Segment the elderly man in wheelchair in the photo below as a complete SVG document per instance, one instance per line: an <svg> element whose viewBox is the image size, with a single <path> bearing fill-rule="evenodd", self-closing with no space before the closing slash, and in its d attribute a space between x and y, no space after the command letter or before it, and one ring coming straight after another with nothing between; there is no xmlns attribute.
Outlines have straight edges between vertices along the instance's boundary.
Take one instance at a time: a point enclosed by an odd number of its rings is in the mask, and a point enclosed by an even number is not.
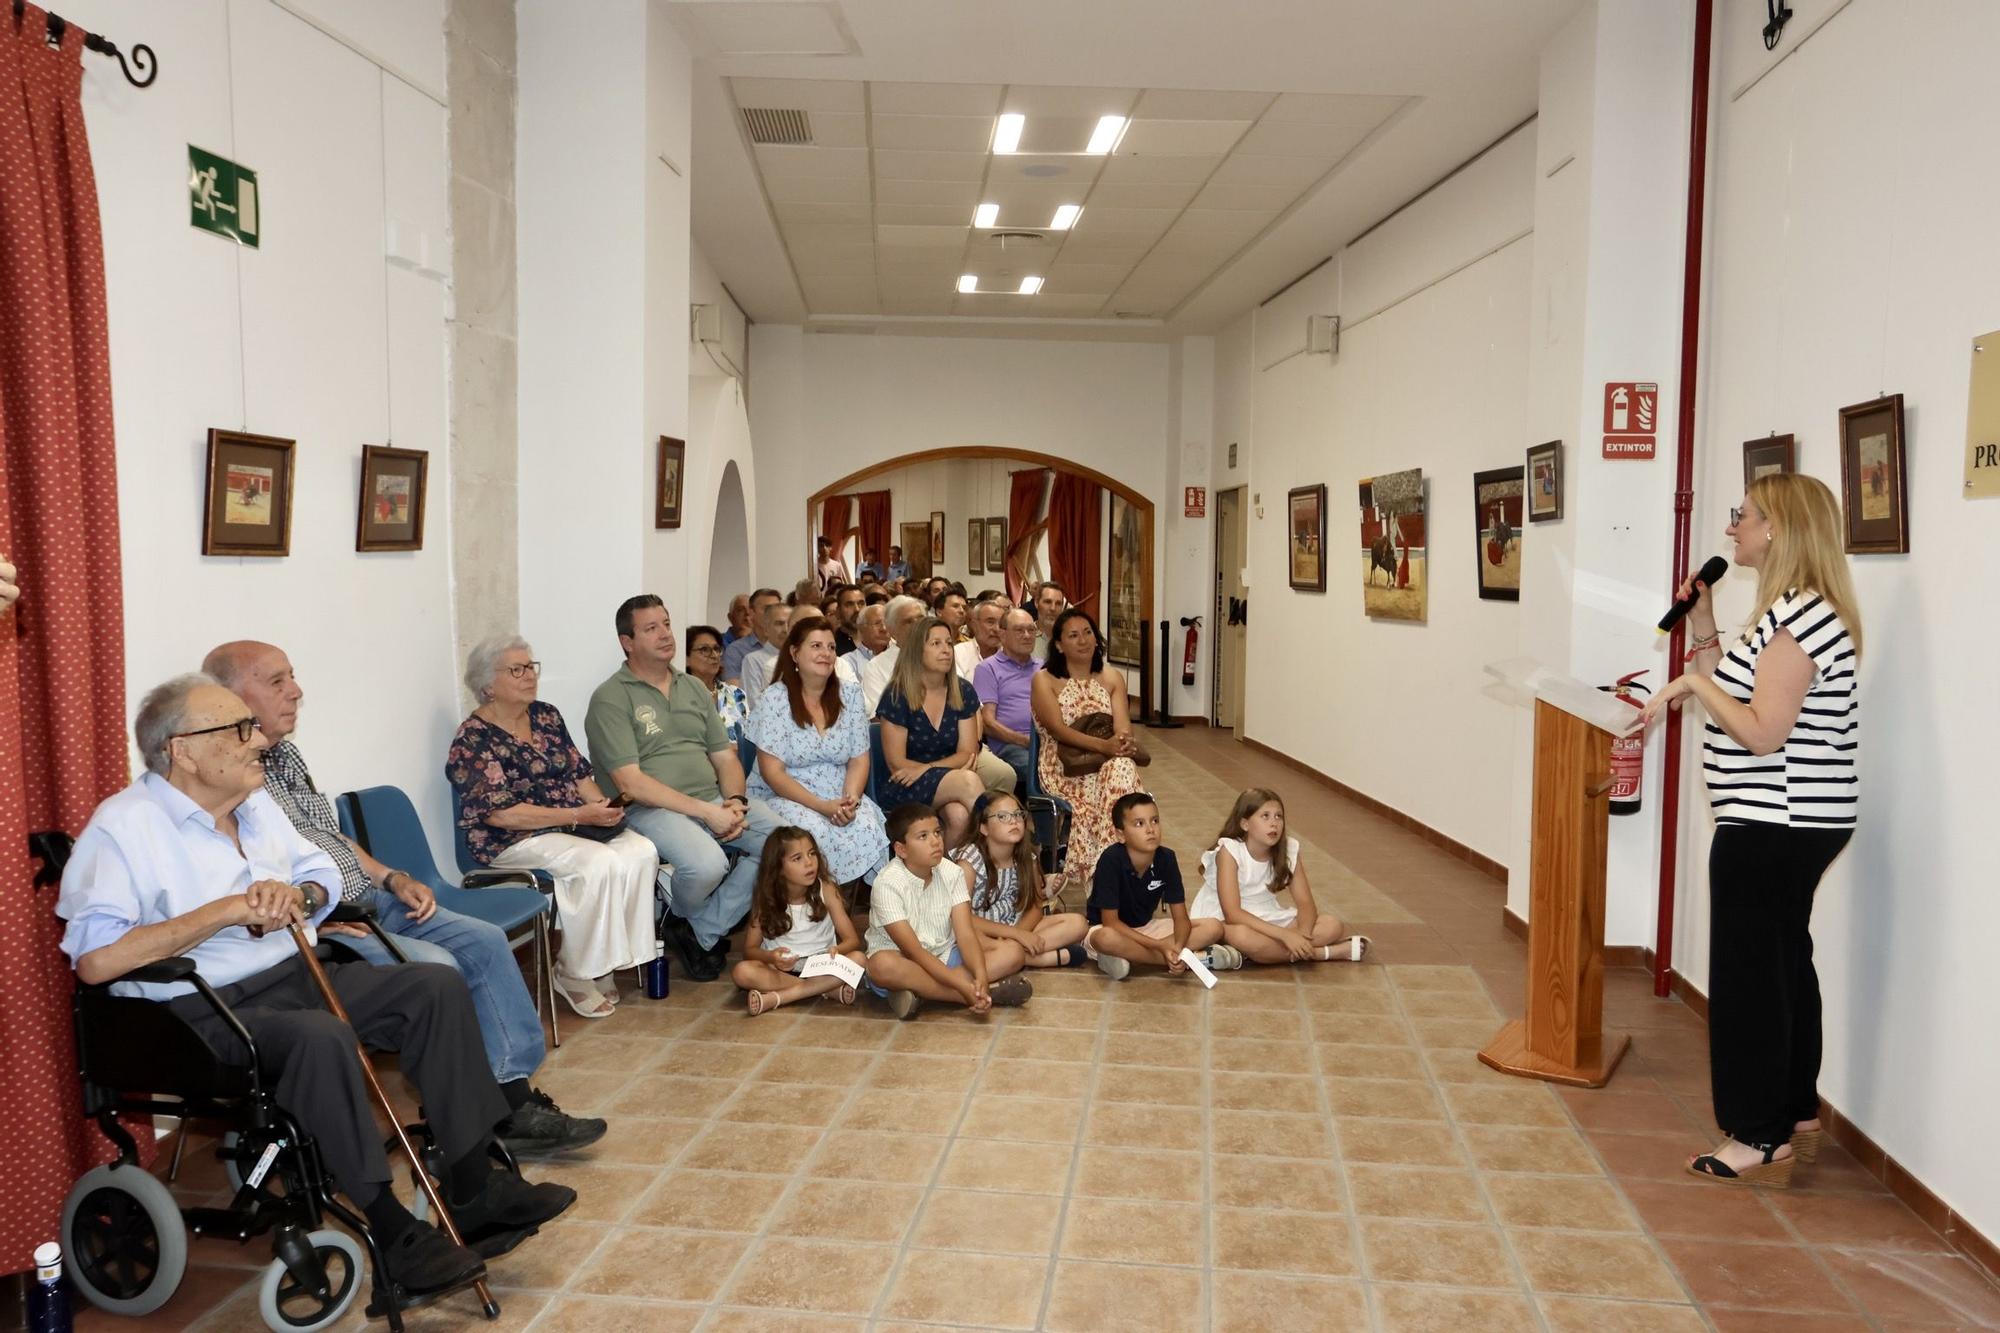
<svg viewBox="0 0 2000 1333"><path fill-rule="evenodd" d="M214 1057L184 1065L194 1083L214 1082L195 1065L237 1071L262 1148L257 1160L234 1160L238 1177L284 1176L288 1215L316 1226L321 1205L356 1229L374 1255L378 1295L388 1295L388 1313L482 1278L485 1259L510 1249L573 1203L575 1191L556 1183L529 1184L495 1146L494 1128L510 1111L488 1068L470 996L457 972L438 964L323 963L348 1023L330 1013L288 930L318 924L332 912L340 873L328 854L299 835L262 789L263 740L251 709L210 677L192 674L166 682L144 697L134 735L148 772L95 811L64 868L58 914L68 922L62 945L80 979L79 1022L147 1000L132 1030L179 1031L181 1050ZM420 1220L396 1198L356 1040L396 1052L425 1109L431 1162L465 1246ZM187 1093L190 1107L211 1107L214 1087L105 1086L101 1069L162 1069L156 1053L117 1050L124 1033L79 1032L90 1108L131 1162L130 1143L109 1111L128 1108L106 1092ZM315 1269L299 1262L296 1227L281 1227L273 1280ZM126 1164L91 1173L128 1182L144 1173ZM81 1183L65 1213L65 1239L74 1244L70 1218L85 1201ZM311 1241L345 1242L338 1232L313 1231ZM275 1224L268 1220L236 1231L239 1240ZM336 1189L360 1209L358 1218L333 1198Z"/></svg>

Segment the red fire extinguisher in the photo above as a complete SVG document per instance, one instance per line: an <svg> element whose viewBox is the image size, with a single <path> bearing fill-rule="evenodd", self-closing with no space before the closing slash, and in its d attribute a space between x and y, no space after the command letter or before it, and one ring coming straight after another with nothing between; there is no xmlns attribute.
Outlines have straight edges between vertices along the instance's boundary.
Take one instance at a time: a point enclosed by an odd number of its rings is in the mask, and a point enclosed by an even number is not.
<svg viewBox="0 0 2000 1333"><path fill-rule="evenodd" d="M1195 681L1198 635L1201 617L1183 618L1182 623L1187 626L1181 683L1185 686L1193 686Z"/></svg>
<svg viewBox="0 0 2000 1333"><path fill-rule="evenodd" d="M1612 738L1610 746L1610 760L1612 784L1609 794L1609 813L1617 815L1637 814L1641 807L1644 754L1644 731L1626 736ZM1648 672L1641 670L1622 677L1612 685L1599 687L1636 709L1643 708L1642 696L1650 693L1649 688L1636 682Z"/></svg>

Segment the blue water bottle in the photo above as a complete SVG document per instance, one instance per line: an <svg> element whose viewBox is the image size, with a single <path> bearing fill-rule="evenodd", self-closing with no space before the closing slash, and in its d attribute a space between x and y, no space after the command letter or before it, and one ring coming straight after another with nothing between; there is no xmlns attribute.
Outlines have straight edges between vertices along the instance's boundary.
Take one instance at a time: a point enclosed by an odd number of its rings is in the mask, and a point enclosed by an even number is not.
<svg viewBox="0 0 2000 1333"><path fill-rule="evenodd" d="M648 998L656 1000L666 998L669 993L668 964L666 959L664 942L656 941L654 958L644 968L644 988Z"/></svg>
<svg viewBox="0 0 2000 1333"><path fill-rule="evenodd" d="M36 1248L33 1258L36 1268L35 1281L27 1295L27 1327L30 1333L72 1333L72 1314L68 1289L62 1274L62 1253L58 1242L47 1242Z"/></svg>

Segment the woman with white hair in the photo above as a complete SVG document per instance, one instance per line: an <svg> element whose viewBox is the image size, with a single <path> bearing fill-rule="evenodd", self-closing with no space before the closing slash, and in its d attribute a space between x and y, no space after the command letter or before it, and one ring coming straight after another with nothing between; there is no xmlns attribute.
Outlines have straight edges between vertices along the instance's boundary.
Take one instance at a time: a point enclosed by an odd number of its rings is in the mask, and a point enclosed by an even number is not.
<svg viewBox="0 0 2000 1333"><path fill-rule="evenodd" d="M554 977L556 987L580 1017L606 1018L617 1004L616 969L648 963L654 955L653 887L659 866L652 841L623 826L624 814L607 802L584 755L575 746L557 708L537 699L540 664L523 638L507 636L485 640L469 654L464 680L479 705L457 731L445 764L473 861L500 869L540 869L553 873L562 940Z"/></svg>

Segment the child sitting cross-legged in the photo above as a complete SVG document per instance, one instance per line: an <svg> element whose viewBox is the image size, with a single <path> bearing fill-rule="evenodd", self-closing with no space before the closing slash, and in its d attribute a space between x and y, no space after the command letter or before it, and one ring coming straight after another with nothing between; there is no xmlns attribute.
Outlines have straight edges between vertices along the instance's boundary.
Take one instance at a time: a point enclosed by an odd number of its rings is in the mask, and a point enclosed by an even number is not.
<svg viewBox="0 0 2000 1333"><path fill-rule="evenodd" d="M828 879L814 836L802 828L787 826L773 831L763 848L745 941L744 960L733 967L732 979L748 993L747 1005L753 1016L795 1001L833 992L841 1004L853 1004L857 992L833 973L803 979L795 975L812 956L835 952L863 964L859 934L850 921L836 886Z"/></svg>
<svg viewBox="0 0 2000 1333"><path fill-rule="evenodd" d="M1105 848L1096 865L1085 915L1090 924L1083 943L1106 976L1125 979L1134 963L1164 967L1171 976L1186 972L1183 948L1200 955L1206 949L1205 963L1211 970L1232 970L1244 965L1241 953L1221 941L1222 923L1216 920L1191 921L1186 907L1184 886L1173 851L1160 846L1160 813L1152 795L1137 791L1117 798L1110 815L1121 840ZM1168 918L1155 917L1162 902L1170 909Z"/></svg>
<svg viewBox="0 0 2000 1333"><path fill-rule="evenodd" d="M1088 925L1081 913L1047 913L1044 909L1045 886L1033 835L1020 802L1009 792L982 795L973 807L969 840L952 854L970 881L970 898L976 928L987 940L1011 941L1023 949L1029 967L1073 966L1086 961L1081 942Z"/></svg>
<svg viewBox="0 0 2000 1333"><path fill-rule="evenodd" d="M1287 836L1283 801L1274 790L1252 787L1238 797L1211 850L1203 855L1204 880L1190 915L1222 922L1224 940L1255 963L1278 964L1314 961L1361 961L1369 943L1366 936L1348 935L1336 914L1319 911L1300 858L1298 841ZM1282 906L1275 894L1289 889L1293 906Z"/></svg>
<svg viewBox="0 0 2000 1333"><path fill-rule="evenodd" d="M870 988L888 999L892 1011L902 1020L913 1017L922 998L963 1005L980 1014L996 1005L1020 1005L1032 995L1032 986L1017 974L1026 959L1020 946L1010 941L983 939L975 926L963 869L946 859L938 816L928 805L909 803L894 808L885 822L893 856L872 884L866 963Z"/></svg>

